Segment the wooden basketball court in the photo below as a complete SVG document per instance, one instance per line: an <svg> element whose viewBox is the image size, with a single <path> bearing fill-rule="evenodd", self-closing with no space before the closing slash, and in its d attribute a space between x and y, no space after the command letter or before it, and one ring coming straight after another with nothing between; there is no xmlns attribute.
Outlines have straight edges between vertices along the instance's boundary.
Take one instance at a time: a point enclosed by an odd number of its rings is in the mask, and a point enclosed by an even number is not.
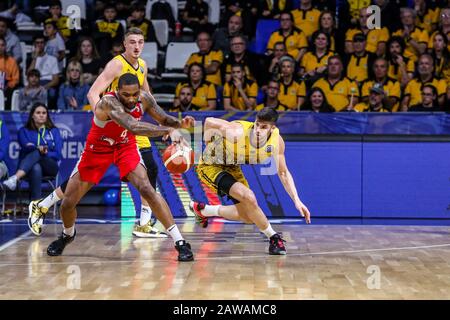
<svg viewBox="0 0 450 320"><path fill-rule="evenodd" d="M190 218L176 221L186 238L192 245L196 261L185 263L176 262L177 255L171 239L140 239L132 236L133 221L125 221L115 223L77 223L77 239L66 248L62 257L48 257L45 248L61 232L61 225L49 224L39 239L28 232L0 246L0 299L233 299L450 299L450 228L446 226L421 226L329 225L305 225L298 222L274 223L274 229L282 232L287 242L288 256L271 256L267 254L268 243L254 226L234 223L225 223L218 219L206 229L201 228ZM25 219L13 223L25 224ZM1 227L8 228L6 223Z"/></svg>

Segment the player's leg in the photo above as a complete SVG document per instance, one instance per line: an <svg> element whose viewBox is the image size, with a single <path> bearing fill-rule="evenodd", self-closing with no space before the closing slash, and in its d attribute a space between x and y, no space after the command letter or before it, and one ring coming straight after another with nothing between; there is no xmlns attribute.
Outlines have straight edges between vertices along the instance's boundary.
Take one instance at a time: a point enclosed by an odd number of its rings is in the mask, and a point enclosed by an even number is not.
<svg viewBox="0 0 450 320"><path fill-rule="evenodd" d="M126 177L145 199L158 219L163 225L172 238L179 253L178 260L181 261L189 261L193 260L193 255L190 249L190 245L185 241L174 221L173 217L167 204L163 197L157 193L155 189L151 185L148 178L147 173L143 165L138 164L136 168L128 174Z"/></svg>
<svg viewBox="0 0 450 320"><path fill-rule="evenodd" d="M64 199L63 199L60 210L60 214L63 222L63 231L60 237L49 245L47 249L48 256L57 256L62 254L65 247L68 243L72 242L76 235L75 226L75 222L77 214L76 206L81 199L94 185L94 183L82 181L79 173L75 173L69 180L67 186Z"/></svg>

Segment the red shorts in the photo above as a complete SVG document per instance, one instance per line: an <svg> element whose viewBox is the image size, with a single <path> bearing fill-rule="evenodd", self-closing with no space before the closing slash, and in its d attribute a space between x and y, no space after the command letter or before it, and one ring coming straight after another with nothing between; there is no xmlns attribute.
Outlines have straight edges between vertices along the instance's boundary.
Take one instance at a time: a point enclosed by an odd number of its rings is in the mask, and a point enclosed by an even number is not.
<svg viewBox="0 0 450 320"><path fill-rule="evenodd" d="M108 169L111 164L115 164L119 168L120 179L125 181L127 175L135 169L140 163L145 167L136 143L125 143L106 148L104 146L98 147L87 143L85 149L82 154L80 159L72 172L71 177L78 172L82 181L98 184Z"/></svg>

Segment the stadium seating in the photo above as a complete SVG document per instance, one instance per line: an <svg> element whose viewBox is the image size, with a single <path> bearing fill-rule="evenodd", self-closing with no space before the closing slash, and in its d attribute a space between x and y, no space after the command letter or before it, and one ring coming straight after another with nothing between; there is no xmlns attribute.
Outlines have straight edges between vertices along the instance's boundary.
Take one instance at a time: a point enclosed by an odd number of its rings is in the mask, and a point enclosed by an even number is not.
<svg viewBox="0 0 450 320"><path fill-rule="evenodd" d="M157 69L157 60L158 56L157 46L156 42L147 42L144 44L144 48L141 55L141 58L146 62L148 69L153 70Z"/></svg>
<svg viewBox="0 0 450 320"><path fill-rule="evenodd" d="M63 15L71 16L70 15L74 12L70 11L68 12L67 10L70 5L74 5L79 7L80 11L80 18L82 19L86 19L86 4L85 0L61 0L62 7L62 11Z"/></svg>
<svg viewBox="0 0 450 320"><path fill-rule="evenodd" d="M169 26L167 20L152 20L153 28L154 26L156 36L158 43L161 47L166 47L168 43L169 35Z"/></svg>
<svg viewBox="0 0 450 320"><path fill-rule="evenodd" d="M272 33L280 27L279 20L269 19L260 19L257 23L257 27L256 31L255 40L250 43L247 49L255 53L261 54L265 53L267 44L270 37Z"/></svg>
<svg viewBox="0 0 450 320"><path fill-rule="evenodd" d="M164 78L185 78L187 77L183 72L184 67L186 62L191 54L198 51L198 48L195 42L172 42L168 44L165 61L165 72L161 76Z"/></svg>

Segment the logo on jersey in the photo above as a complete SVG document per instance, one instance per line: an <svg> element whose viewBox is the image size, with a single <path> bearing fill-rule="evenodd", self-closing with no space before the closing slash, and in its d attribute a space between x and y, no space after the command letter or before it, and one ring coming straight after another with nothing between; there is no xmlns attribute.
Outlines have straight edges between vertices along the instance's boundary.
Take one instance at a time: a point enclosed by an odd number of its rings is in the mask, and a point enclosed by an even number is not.
<svg viewBox="0 0 450 320"><path fill-rule="evenodd" d="M266 153L271 153L273 150L273 145L267 145L266 148Z"/></svg>
<svg viewBox="0 0 450 320"><path fill-rule="evenodd" d="M102 141L106 141L107 142L112 146L115 144L115 140L111 138L104 136L102 136L100 140Z"/></svg>

